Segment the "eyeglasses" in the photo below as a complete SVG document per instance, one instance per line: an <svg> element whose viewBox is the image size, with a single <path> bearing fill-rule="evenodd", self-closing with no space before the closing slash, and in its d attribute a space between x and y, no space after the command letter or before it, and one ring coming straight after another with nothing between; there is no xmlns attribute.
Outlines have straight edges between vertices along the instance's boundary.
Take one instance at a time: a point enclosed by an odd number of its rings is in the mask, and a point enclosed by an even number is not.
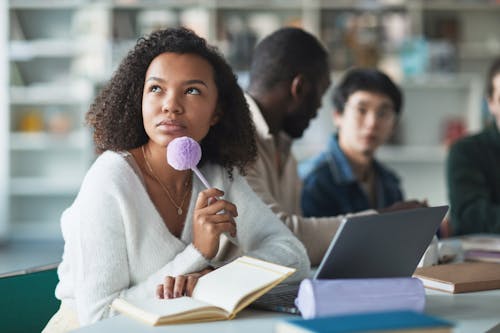
<svg viewBox="0 0 500 333"><path fill-rule="evenodd" d="M374 114L377 120L384 122L389 122L393 121L396 117L396 111L391 107L372 108L361 105L353 105L345 104L345 108L348 108L355 111L355 117L358 119L363 119L369 114Z"/></svg>

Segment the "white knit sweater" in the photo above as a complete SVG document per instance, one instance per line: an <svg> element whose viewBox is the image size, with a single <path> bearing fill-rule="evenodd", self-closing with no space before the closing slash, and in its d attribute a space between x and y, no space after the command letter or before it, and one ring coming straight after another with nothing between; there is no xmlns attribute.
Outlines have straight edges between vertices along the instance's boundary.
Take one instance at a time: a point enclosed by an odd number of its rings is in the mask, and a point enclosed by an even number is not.
<svg viewBox="0 0 500 333"><path fill-rule="evenodd" d="M108 151L99 156L84 178L80 191L74 202L62 215L61 224L65 244L63 258L58 270L60 281L56 289L56 296L65 304L76 310L81 326L112 315L109 306L114 299L120 296L133 297L155 297L156 286L168 275L174 276L201 270L209 264L192 244L192 217L197 195L204 188L202 183L194 176L192 195L184 229L179 240L170 233L146 191L141 178L127 160L132 156ZM201 170L212 186L224 190L226 199L236 204L239 214L237 218L237 237L233 240L245 254L277 263L297 268L295 279L300 279L309 275L309 262L303 246L249 187L244 178L234 171L234 181L229 180L226 171L219 166L205 165Z"/></svg>

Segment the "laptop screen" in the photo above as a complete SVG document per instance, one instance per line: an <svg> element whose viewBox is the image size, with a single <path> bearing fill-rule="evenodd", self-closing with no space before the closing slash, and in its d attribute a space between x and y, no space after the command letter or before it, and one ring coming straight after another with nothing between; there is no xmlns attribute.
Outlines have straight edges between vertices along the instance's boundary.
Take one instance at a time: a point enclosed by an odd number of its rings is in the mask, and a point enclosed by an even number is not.
<svg viewBox="0 0 500 333"><path fill-rule="evenodd" d="M345 218L332 241L319 266L314 277L318 279L351 278L402 277L412 275L425 251L432 239L448 209L448 206L439 206L398 211L389 213L349 217Z"/></svg>

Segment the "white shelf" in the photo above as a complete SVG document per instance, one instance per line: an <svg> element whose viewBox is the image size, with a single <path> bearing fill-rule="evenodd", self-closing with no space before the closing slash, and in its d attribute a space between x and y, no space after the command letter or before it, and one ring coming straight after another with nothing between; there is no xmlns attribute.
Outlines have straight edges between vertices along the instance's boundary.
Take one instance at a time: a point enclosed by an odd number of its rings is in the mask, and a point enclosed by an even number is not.
<svg viewBox="0 0 500 333"><path fill-rule="evenodd" d="M214 1L201 0L155 0L141 1L119 0L111 0L113 8L120 9L137 9L139 10L151 8L157 8L180 9L184 9L187 7L191 7L195 6L203 8L211 8L215 7Z"/></svg>
<svg viewBox="0 0 500 333"><path fill-rule="evenodd" d="M469 88L471 81L477 77L471 74L458 74L454 73L446 74L434 74L430 73L428 74L420 75L416 77L407 79L401 84L403 88L407 88L438 89L446 89Z"/></svg>
<svg viewBox="0 0 500 333"><path fill-rule="evenodd" d="M220 9L231 9L246 10L263 9L270 10L289 9L300 10L304 8L308 7L307 2L300 0L275 0L271 1L267 0L255 0L251 1L245 0L218 0L216 6Z"/></svg>
<svg viewBox="0 0 500 333"><path fill-rule="evenodd" d="M87 103L92 95L92 85L83 82L82 83L69 85L57 84L48 83L44 85L39 84L31 86L10 86L10 101L12 105L53 105L57 104L64 105L77 105Z"/></svg>
<svg viewBox="0 0 500 333"><path fill-rule="evenodd" d="M14 196L69 196L76 195L81 184L80 180L59 178L27 177L18 177L16 178L12 178L10 184L10 193Z"/></svg>
<svg viewBox="0 0 500 333"><path fill-rule="evenodd" d="M37 57L48 57L52 58L67 57L72 57L85 50L84 45L77 43L73 40L60 40L42 39L44 40L20 41L10 41L10 60L15 61L27 61Z"/></svg>
<svg viewBox="0 0 500 333"><path fill-rule="evenodd" d="M377 152L377 158L381 161L385 162L412 163L442 163L446 160L447 151L445 147L441 146L391 146L387 145L381 147Z"/></svg>
<svg viewBox="0 0 500 333"><path fill-rule="evenodd" d="M32 150L57 150L62 149L81 150L89 148L90 141L88 133L81 129L80 131L72 132L65 135L63 134L55 134L43 132L41 133L25 133L19 132L11 133L10 138L10 149L13 150L25 151Z"/></svg>
<svg viewBox="0 0 500 333"><path fill-rule="evenodd" d="M491 11L500 10L500 5L492 1L491 2L481 1L465 1L449 0L445 1L441 0L439 1L433 0L424 2L423 8L424 10L445 11L469 11L476 10L487 11ZM414 1L416 0L409 0Z"/></svg>
<svg viewBox="0 0 500 333"><path fill-rule="evenodd" d="M14 9L45 9L66 8L77 7L83 5L89 1L85 0L43 0L45 1L37 0L9 0L9 8Z"/></svg>
<svg viewBox="0 0 500 333"><path fill-rule="evenodd" d="M458 52L458 56L462 59L479 59L481 60L490 61L500 54L500 42L497 40L492 40L488 42L469 42L460 44Z"/></svg>

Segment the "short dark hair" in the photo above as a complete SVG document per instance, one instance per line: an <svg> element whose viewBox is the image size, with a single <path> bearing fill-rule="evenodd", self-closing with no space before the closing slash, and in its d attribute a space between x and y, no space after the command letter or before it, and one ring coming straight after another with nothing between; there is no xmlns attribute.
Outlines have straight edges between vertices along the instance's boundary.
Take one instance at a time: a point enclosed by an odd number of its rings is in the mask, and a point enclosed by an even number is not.
<svg viewBox="0 0 500 333"><path fill-rule="evenodd" d="M148 141L142 118L142 97L146 72L152 60L161 54L168 52L184 54L196 54L210 63L213 68L215 82L218 90L217 109L220 113L218 123L212 127L201 143L203 153L201 163L208 161L221 165L226 168L230 176L233 167L237 167L243 175L245 167L256 159L257 153L255 138L255 130L244 95L231 68L215 48L207 44L205 40L187 28L170 28L154 32L138 40L134 48L127 54L110 80L96 98L86 115L86 122L94 130L93 137L97 152L101 153L106 150L120 151L139 147Z"/></svg>
<svg viewBox="0 0 500 333"><path fill-rule="evenodd" d="M334 90L333 99L334 106L337 112L342 113L345 107L347 101L351 95L358 91L365 91L383 94L389 97L393 104L395 111L398 115L401 111L403 100L402 92L396 85L387 75L380 71L375 69L356 68L348 71Z"/></svg>
<svg viewBox="0 0 500 333"><path fill-rule="evenodd" d="M316 37L301 29L288 27L277 30L262 40L256 47L254 51L250 69L250 89L260 91L274 87L277 83L289 81L299 74L314 79L321 75L325 74L329 75L328 54L326 50L321 44Z"/></svg>
<svg viewBox="0 0 500 333"><path fill-rule="evenodd" d="M486 91L487 95L489 98L493 97L494 90L493 81L496 75L500 74L500 56L493 61L493 62L488 72L486 84Z"/></svg>

